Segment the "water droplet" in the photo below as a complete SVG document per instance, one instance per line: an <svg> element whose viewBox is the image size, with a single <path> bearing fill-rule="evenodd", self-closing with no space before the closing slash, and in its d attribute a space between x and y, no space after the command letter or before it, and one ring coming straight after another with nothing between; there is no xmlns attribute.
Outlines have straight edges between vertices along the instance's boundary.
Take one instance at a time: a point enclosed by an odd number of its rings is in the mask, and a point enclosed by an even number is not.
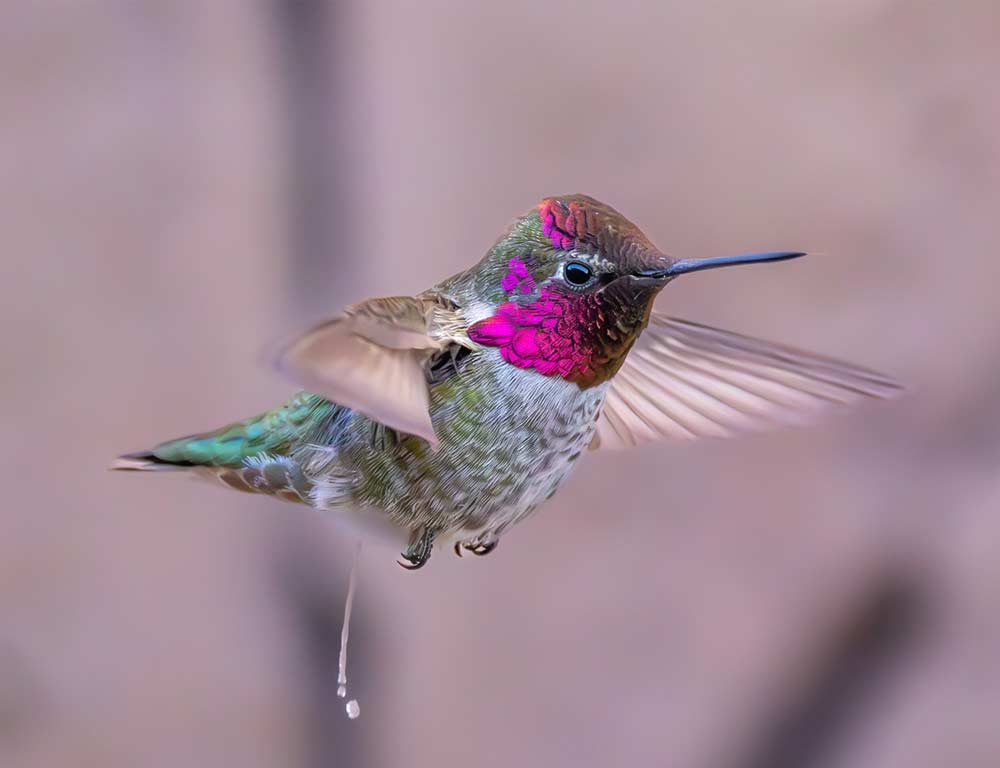
<svg viewBox="0 0 1000 768"><path fill-rule="evenodd" d="M337 693L338 697L345 698L347 693L346 685L347 681L346 669L347 665L347 647L348 643L352 608L356 583L356 573L362 545L359 540L355 553L350 573L348 591L345 603L345 608L342 628L338 666L338 686ZM348 713L352 718L358 715L351 715L351 702L348 702ZM353 700L354 708L358 707L357 702Z"/></svg>
<svg viewBox="0 0 1000 768"><path fill-rule="evenodd" d="M359 717L360 713L360 708L357 700L352 699L346 703L346 711L349 719L355 719Z"/></svg>

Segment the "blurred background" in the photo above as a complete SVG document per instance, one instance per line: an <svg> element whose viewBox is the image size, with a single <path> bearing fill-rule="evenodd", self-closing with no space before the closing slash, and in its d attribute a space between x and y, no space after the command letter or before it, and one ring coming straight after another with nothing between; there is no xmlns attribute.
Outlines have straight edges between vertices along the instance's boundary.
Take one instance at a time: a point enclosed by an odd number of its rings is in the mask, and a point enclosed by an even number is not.
<svg viewBox="0 0 1000 768"><path fill-rule="evenodd" d="M816 0L812 2L627 2L218 0L7 3L0 12L0 209L4 503L0 515L0 766L672 766L676 768L1000 766L1000 301L1000 225L1000 6L993 0ZM668 287L657 307L679 316L836 355L900 376L910 395L809 429L734 441L673 444L585 459L566 489L486 560L438 555L420 573L404 573L387 553L370 551L361 564L349 674L362 717L348 722L336 694L336 646L353 542L320 514L173 476L115 476L104 470L113 455L257 413L293 391L261 366L262 348L366 295L413 293L478 260L510 221L545 195L583 191L618 207L672 256L700 257L774 248L807 249L819 256L770 268L705 273Z"/></svg>

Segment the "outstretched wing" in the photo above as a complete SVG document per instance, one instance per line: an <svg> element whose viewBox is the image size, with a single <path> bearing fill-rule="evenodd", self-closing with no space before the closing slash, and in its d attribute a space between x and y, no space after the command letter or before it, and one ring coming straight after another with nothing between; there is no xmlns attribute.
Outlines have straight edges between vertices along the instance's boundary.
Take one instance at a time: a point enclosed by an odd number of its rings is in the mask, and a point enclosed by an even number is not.
<svg viewBox="0 0 1000 768"><path fill-rule="evenodd" d="M788 347L653 313L651 319L609 388L591 449L616 449L665 439L727 436L787 424L807 422L818 413L871 398L887 398L899 394L903 388L891 378L864 368Z"/></svg>
<svg viewBox="0 0 1000 768"><path fill-rule="evenodd" d="M429 415L429 396L425 364L430 356L452 343L470 346L459 310L431 296L371 299L348 307L343 314L311 329L286 346L276 358L276 368L299 385L401 432L422 437L436 447L437 441Z"/></svg>

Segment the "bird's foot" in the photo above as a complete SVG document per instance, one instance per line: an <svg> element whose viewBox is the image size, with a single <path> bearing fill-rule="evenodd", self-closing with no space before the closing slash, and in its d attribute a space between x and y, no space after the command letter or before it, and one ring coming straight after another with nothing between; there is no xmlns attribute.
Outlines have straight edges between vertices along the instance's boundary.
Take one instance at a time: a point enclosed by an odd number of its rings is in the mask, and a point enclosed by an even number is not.
<svg viewBox="0 0 1000 768"><path fill-rule="evenodd" d="M455 553L461 558L463 549L472 553L478 556L485 556L494 550L498 544L498 539L488 538L484 540L477 539L472 541L462 542L456 542L454 546Z"/></svg>
<svg viewBox="0 0 1000 768"><path fill-rule="evenodd" d="M429 528L422 528L412 539L406 551L401 553L401 557L408 562L397 561L400 566L408 570L417 570L425 565L431 555L436 532Z"/></svg>

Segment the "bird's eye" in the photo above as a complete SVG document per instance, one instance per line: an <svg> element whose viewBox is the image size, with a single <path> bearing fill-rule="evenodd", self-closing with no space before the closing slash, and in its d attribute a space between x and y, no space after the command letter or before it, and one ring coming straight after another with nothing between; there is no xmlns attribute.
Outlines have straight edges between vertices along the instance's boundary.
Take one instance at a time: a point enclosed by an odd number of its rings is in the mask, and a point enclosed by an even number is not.
<svg viewBox="0 0 1000 768"><path fill-rule="evenodd" d="M564 276L567 282L575 286L583 286L589 283L592 279L594 275L593 270L587 265L580 262L574 261L566 264L564 271Z"/></svg>

